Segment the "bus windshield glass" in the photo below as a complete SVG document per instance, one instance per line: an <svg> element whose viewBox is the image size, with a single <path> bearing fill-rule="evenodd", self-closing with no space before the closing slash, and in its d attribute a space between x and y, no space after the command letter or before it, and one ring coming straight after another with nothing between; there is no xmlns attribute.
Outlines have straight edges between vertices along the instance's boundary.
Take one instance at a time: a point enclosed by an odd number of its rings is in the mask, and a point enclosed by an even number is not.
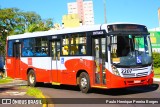
<svg viewBox="0 0 160 107"><path fill-rule="evenodd" d="M112 63L116 65L123 66L131 66L142 65L151 64L152 62L152 56L151 45L149 35L139 35L133 34L135 35L128 34L122 35L124 34L121 34L117 35L112 35L111 38L111 55Z"/></svg>

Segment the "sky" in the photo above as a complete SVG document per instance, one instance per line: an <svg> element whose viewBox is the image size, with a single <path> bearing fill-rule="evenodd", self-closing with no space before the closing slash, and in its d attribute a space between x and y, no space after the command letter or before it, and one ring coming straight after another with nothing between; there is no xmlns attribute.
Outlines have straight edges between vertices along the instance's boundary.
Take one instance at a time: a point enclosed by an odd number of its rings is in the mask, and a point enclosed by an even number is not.
<svg viewBox="0 0 160 107"><path fill-rule="evenodd" d="M160 6L160 0L106 0L106 7L107 23L122 22L129 22L143 24L147 26L149 30L150 29L151 29L159 26L158 21L158 9ZM33 11L40 15L42 19L52 18L54 23L62 23L62 16L66 14L67 14L68 10L67 9L67 3L71 2L75 2L77 0L0 0L0 8L11 8L15 7L25 12L29 11ZM94 10L94 14L95 24L103 24L104 22L104 8L103 1L105 0L93 0Z"/></svg>

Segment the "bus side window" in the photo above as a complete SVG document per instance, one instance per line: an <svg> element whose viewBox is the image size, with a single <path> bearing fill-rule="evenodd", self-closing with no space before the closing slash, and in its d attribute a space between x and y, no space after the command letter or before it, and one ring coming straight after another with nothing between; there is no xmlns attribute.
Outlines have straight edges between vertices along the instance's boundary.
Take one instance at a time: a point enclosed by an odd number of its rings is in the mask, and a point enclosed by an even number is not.
<svg viewBox="0 0 160 107"><path fill-rule="evenodd" d="M33 50L34 40L35 39L24 39L23 42L22 55L22 56L26 57L24 56L34 56Z"/></svg>
<svg viewBox="0 0 160 107"><path fill-rule="evenodd" d="M47 38L45 37L37 37L39 38L35 38L35 47L34 45L35 51L35 56L39 56L37 57L42 56L43 57L48 56L48 49Z"/></svg>
<svg viewBox="0 0 160 107"><path fill-rule="evenodd" d="M57 52L57 57L59 61L60 59L60 49L58 49Z"/></svg>
<svg viewBox="0 0 160 107"><path fill-rule="evenodd" d="M47 56L47 53L48 49L47 48L39 47L35 47L35 56Z"/></svg>
<svg viewBox="0 0 160 107"><path fill-rule="evenodd" d="M72 34L71 37L71 41L72 39L71 44L71 55L85 55L86 53L86 33L80 33L76 34Z"/></svg>
<svg viewBox="0 0 160 107"><path fill-rule="evenodd" d="M25 48L23 48L22 51L22 56L33 56L34 55L32 51L32 47L31 49Z"/></svg>
<svg viewBox="0 0 160 107"><path fill-rule="evenodd" d="M71 55L75 55L76 54L78 50L76 45L72 45L71 48Z"/></svg>
<svg viewBox="0 0 160 107"><path fill-rule="evenodd" d="M13 41L9 41L8 44L8 55L9 57L13 56Z"/></svg>
<svg viewBox="0 0 160 107"><path fill-rule="evenodd" d="M63 55L68 55L68 46L64 46L63 48L62 46Z"/></svg>
<svg viewBox="0 0 160 107"><path fill-rule="evenodd" d="M42 48L41 51L41 56L47 56L47 53L45 48Z"/></svg>
<svg viewBox="0 0 160 107"><path fill-rule="evenodd" d="M62 46L62 55L69 55L69 48L70 40L69 35L64 35Z"/></svg>
<svg viewBox="0 0 160 107"><path fill-rule="evenodd" d="M78 46L77 55L85 55L86 53L86 48L85 47L87 46L80 44Z"/></svg>
<svg viewBox="0 0 160 107"><path fill-rule="evenodd" d="M86 33L73 33L75 34L66 35L65 34L63 39L62 43L63 41L62 46L62 55L74 55L72 56L77 55L85 55L86 53Z"/></svg>

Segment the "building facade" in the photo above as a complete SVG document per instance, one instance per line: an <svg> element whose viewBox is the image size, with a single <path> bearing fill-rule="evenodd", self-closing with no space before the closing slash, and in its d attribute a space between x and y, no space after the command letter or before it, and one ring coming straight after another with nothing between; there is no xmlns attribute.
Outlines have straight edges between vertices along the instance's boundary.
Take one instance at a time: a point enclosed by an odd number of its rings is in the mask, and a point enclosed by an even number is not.
<svg viewBox="0 0 160 107"><path fill-rule="evenodd" d="M62 19L62 27L65 28L71 28L78 27L82 25L82 23L78 15L79 14L67 14L69 15L64 15Z"/></svg>
<svg viewBox="0 0 160 107"><path fill-rule="evenodd" d="M68 14L78 14L80 19L81 21L82 19L82 24L85 25L94 25L94 16L93 5L93 1L91 0L78 0L75 2L68 3Z"/></svg>

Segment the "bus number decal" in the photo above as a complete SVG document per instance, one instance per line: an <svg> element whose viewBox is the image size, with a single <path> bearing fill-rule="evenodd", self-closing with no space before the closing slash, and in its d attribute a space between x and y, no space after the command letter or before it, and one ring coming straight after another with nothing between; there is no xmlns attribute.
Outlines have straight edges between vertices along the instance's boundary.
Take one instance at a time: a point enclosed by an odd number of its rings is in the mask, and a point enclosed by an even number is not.
<svg viewBox="0 0 160 107"><path fill-rule="evenodd" d="M132 69L122 69L122 72L120 73L124 74L128 74L132 73Z"/></svg>

